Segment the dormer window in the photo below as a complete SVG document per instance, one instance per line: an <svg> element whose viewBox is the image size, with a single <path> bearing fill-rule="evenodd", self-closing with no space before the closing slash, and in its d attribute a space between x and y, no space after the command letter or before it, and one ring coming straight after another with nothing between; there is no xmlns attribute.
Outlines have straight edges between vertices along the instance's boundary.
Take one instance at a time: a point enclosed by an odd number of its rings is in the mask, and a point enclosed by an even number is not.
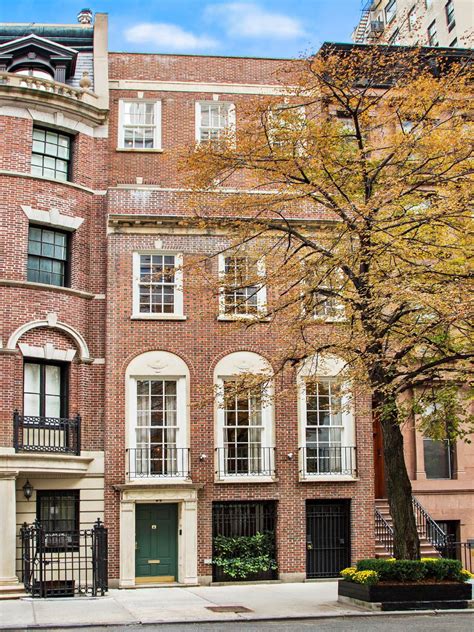
<svg viewBox="0 0 474 632"><path fill-rule="evenodd" d="M8 72L27 76L53 80L64 83L74 74L78 51L72 48L33 34L13 40L0 45L0 72Z"/></svg>

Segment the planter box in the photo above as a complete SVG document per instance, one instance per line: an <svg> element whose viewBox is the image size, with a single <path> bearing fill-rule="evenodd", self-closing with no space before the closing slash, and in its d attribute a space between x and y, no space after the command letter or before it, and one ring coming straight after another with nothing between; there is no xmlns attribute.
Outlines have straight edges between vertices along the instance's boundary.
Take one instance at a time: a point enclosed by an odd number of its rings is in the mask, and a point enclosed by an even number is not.
<svg viewBox="0 0 474 632"><path fill-rule="evenodd" d="M424 583L416 584L391 584L363 585L343 580L338 583L338 596L372 604L380 604L381 610L417 610L448 609L457 608L461 609L468 608L472 593L471 583L436 583L428 584Z"/></svg>

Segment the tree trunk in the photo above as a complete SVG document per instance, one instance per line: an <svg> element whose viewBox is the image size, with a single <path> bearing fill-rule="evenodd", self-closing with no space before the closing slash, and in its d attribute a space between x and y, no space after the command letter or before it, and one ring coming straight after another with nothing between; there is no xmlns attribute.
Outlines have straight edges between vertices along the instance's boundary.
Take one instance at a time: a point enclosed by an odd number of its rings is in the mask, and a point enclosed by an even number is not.
<svg viewBox="0 0 474 632"><path fill-rule="evenodd" d="M376 406L380 410L386 478L386 484L388 500L393 523L394 535L394 558L399 559L420 559L420 545L412 502L412 489L404 458L403 437L398 421L396 402L388 403L386 395L382 400L382 406Z"/></svg>

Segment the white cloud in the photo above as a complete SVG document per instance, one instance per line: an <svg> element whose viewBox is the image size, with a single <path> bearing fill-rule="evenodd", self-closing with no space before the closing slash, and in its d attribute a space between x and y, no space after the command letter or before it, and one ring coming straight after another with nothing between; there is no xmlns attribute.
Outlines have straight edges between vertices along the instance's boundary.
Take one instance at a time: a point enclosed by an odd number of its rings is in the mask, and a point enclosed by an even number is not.
<svg viewBox="0 0 474 632"><path fill-rule="evenodd" d="M151 44L161 51L185 52L192 51L211 49L215 48L218 44L216 40L205 35L196 35L176 25L165 23L140 23L125 30L125 37L128 42L143 44Z"/></svg>
<svg viewBox="0 0 474 632"><path fill-rule="evenodd" d="M228 2L226 3L210 5L206 8L205 16L217 24L221 24L229 36L236 37L256 38L265 37L271 39L294 39L304 36L305 32L300 21L290 16L265 10L256 4L248 2Z"/></svg>

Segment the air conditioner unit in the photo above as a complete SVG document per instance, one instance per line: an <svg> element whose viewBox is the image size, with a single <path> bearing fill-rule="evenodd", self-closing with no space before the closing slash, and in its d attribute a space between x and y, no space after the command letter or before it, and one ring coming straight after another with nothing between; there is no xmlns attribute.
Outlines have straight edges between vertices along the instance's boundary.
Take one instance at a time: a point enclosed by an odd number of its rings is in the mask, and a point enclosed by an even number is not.
<svg viewBox="0 0 474 632"><path fill-rule="evenodd" d="M384 30L384 25L383 21L379 19L380 20L371 21L370 24L370 31L373 33L382 33Z"/></svg>

